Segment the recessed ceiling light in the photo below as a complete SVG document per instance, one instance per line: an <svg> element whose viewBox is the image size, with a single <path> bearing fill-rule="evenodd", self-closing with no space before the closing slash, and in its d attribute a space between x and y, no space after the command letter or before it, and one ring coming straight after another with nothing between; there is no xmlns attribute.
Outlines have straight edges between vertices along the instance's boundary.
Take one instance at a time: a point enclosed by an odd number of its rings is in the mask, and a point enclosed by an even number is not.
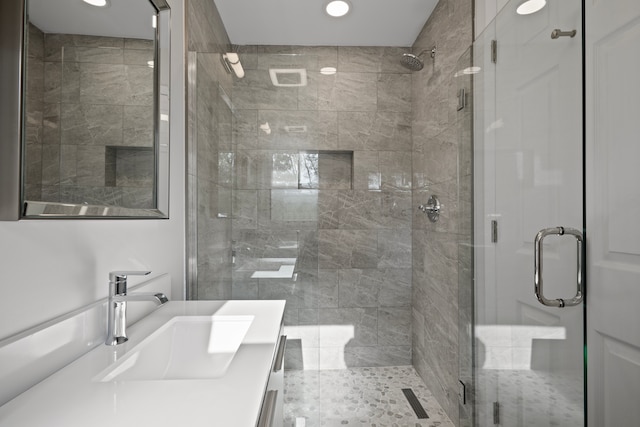
<svg viewBox="0 0 640 427"><path fill-rule="evenodd" d="M544 8L546 4L546 0L526 0L515 10L520 15L528 15L537 12L543 8Z"/></svg>
<svg viewBox="0 0 640 427"><path fill-rule="evenodd" d="M345 15L349 12L351 7L350 3L346 0L332 0L325 4L325 10L327 14L333 17L341 17Z"/></svg>
<svg viewBox="0 0 640 427"><path fill-rule="evenodd" d="M86 3L93 6L100 7L108 7L109 5L109 0L82 0Z"/></svg>

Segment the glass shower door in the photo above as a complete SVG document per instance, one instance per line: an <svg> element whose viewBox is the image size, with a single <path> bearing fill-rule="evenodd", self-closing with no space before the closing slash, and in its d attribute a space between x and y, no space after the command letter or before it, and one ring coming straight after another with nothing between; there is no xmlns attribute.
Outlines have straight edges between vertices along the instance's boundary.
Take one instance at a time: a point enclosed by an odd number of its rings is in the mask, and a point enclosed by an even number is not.
<svg viewBox="0 0 640 427"><path fill-rule="evenodd" d="M475 213L476 269L476 402L478 425L539 426L584 426L584 385L582 274L583 191L581 2L553 0L537 12L525 15L517 13L522 1L512 1L504 7L492 25L476 42L476 65L482 68L477 80Z"/></svg>

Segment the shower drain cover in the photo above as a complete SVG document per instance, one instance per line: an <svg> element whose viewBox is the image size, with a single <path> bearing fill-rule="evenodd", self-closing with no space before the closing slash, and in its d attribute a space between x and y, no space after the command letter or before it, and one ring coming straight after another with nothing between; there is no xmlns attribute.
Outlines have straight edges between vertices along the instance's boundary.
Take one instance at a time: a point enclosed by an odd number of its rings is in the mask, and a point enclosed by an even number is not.
<svg viewBox="0 0 640 427"><path fill-rule="evenodd" d="M410 405L414 411L418 419L425 419L430 418L415 394L411 388L405 388L407 389L402 389L402 391Z"/></svg>

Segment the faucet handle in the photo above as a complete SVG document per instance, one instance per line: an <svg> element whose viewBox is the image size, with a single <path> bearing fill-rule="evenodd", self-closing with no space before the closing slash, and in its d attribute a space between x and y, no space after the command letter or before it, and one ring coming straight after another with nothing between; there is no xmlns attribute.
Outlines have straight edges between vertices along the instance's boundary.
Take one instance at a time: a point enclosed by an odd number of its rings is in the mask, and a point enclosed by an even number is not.
<svg viewBox="0 0 640 427"><path fill-rule="evenodd" d="M127 276L134 275L142 276L147 275L151 273L151 271L113 271L109 273L109 280L110 286L113 286L113 291L109 293L116 295L121 294L126 294L127 290Z"/></svg>

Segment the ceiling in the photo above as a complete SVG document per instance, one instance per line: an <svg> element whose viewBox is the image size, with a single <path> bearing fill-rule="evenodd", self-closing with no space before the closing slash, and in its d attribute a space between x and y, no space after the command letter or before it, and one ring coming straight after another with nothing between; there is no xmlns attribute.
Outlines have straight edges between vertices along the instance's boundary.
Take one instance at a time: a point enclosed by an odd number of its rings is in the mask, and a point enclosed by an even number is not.
<svg viewBox="0 0 640 427"><path fill-rule="evenodd" d="M79 34L101 36L147 39L154 39L155 33L152 27L152 17L155 13L155 10L148 0L128 0L124 1L112 0L108 8L101 8L88 5L80 0L29 0L29 21L45 33Z"/></svg>
<svg viewBox="0 0 640 427"><path fill-rule="evenodd" d="M353 9L343 18L333 18L325 13L324 6L327 0L213 0L219 11L232 44L245 45L286 45L373 46L395 46L408 47L412 45L439 0L350 0Z"/></svg>

